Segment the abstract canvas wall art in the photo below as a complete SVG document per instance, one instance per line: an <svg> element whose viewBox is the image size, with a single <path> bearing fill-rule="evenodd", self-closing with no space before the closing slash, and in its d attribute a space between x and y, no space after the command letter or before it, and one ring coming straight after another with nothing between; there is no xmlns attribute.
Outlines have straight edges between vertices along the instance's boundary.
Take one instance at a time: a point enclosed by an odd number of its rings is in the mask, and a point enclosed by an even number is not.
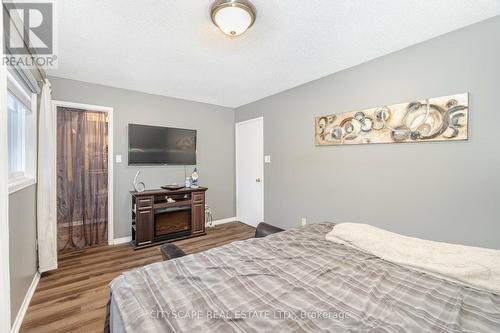
<svg viewBox="0 0 500 333"><path fill-rule="evenodd" d="M468 114L469 108L468 93L432 98L356 111L328 115L315 118L315 139L316 145L334 145L357 144L414 142L431 141L452 141L468 139Z"/></svg>

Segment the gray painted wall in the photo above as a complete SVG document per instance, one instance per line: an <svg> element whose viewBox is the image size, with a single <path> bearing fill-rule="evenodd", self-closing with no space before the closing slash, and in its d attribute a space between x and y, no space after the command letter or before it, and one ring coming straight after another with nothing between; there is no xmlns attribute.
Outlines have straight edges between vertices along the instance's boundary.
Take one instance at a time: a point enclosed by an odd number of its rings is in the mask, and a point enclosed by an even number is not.
<svg viewBox="0 0 500 333"><path fill-rule="evenodd" d="M198 129L197 159L201 185L208 187L207 202L214 210L214 219L235 217L234 125L234 110L229 108L171 98L66 79L51 77L53 99L79 103L114 107L114 154L121 154L123 159L121 164L114 163L114 238L130 236L130 216L131 204L129 192L132 188L133 177L138 169L142 170L142 179L148 188L157 188L171 182L184 183L184 168L176 166L158 167L128 167L127 162L127 124L133 123ZM192 167L188 167L188 175L191 175Z"/></svg>
<svg viewBox="0 0 500 333"><path fill-rule="evenodd" d="M13 324L16 317L37 269L36 234L36 184L9 195L9 243L10 275L11 321Z"/></svg>
<svg viewBox="0 0 500 333"><path fill-rule="evenodd" d="M500 16L377 59L239 108L235 111L237 122L264 115L265 153L272 155L272 164L265 164L265 220L282 227L293 227L300 224L300 217L307 217L309 222L328 221L346 221L367 223L412 236L500 249L500 172L500 128L499 84L500 72ZM348 111L470 91L470 123L469 142L458 142L316 147L314 143L314 116Z"/></svg>

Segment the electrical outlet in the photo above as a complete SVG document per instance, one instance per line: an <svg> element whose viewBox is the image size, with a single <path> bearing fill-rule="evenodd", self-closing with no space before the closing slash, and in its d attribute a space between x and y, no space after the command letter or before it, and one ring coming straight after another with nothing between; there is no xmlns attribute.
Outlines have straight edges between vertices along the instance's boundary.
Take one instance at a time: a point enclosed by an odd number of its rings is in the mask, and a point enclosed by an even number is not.
<svg viewBox="0 0 500 333"><path fill-rule="evenodd" d="M115 158L115 162L118 163L122 163L122 156L120 155L116 155Z"/></svg>
<svg viewBox="0 0 500 333"><path fill-rule="evenodd" d="M304 217L302 217L301 220L301 225L304 226L307 224L307 219Z"/></svg>
<svg viewBox="0 0 500 333"><path fill-rule="evenodd" d="M264 158L264 162L267 163L271 163L271 156L269 155L265 155Z"/></svg>

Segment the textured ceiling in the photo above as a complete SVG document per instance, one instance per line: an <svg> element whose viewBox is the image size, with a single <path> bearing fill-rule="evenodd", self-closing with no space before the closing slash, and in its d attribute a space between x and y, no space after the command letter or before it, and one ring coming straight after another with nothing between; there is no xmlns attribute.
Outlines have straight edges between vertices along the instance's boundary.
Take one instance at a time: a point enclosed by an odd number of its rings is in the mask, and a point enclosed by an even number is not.
<svg viewBox="0 0 500 333"><path fill-rule="evenodd" d="M257 22L247 33L235 39L227 38L212 24L209 15L211 1L203 0L66 0L57 2L57 18L59 38L59 69L48 71L50 75L185 99L232 107L236 107L302 84L445 33L500 14L500 0L337 0L252 0L257 9Z"/></svg>

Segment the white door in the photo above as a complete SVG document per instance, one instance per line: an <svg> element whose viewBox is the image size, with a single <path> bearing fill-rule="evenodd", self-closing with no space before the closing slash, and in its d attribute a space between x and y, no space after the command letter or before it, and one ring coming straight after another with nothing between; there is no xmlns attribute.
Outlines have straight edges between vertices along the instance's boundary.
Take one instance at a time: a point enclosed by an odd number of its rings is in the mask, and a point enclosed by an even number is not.
<svg viewBox="0 0 500 333"><path fill-rule="evenodd" d="M263 117L237 123L235 132L236 140L236 180L237 216L240 221L246 224L254 226L263 221L264 217L263 158Z"/></svg>

